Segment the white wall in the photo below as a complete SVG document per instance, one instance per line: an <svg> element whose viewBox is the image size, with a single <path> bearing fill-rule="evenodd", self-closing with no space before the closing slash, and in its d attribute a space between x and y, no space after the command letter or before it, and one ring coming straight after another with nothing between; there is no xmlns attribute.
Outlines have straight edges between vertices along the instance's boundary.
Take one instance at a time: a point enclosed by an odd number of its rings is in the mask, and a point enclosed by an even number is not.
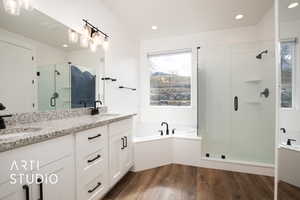
<svg viewBox="0 0 300 200"><path fill-rule="evenodd" d="M197 72L196 47L199 46L203 48L210 46L234 45L246 42L253 42L261 40L271 40L275 38L274 31L274 13L273 8L262 18L260 23L255 26L252 26L234 29L223 30L206 32L178 37L173 37L151 40L145 40L141 42L140 49L140 84L141 88L140 99L141 104L140 107L140 111L141 121L147 122L158 123L162 121L166 121L175 124L189 125L195 127L197 126ZM193 54L192 85L192 106L188 108L154 108L149 105L149 92L150 84L149 78L150 74L147 62L147 54L151 52L177 50L179 49L192 49Z"/></svg>
<svg viewBox="0 0 300 200"><path fill-rule="evenodd" d="M138 97L136 92L124 91L117 88L121 84L132 87L137 87L138 85L137 75L138 65L138 41L129 32L119 19L98 0L51 0L53 1L45 0L40 0L36 2L36 8L41 11L73 29L80 31L83 24L81 19L87 19L96 26L100 28L111 36L110 41L110 47L106 54L105 63L105 70L107 75L118 78L118 82L107 84L106 103L108 105L111 112L138 112Z"/></svg>
<svg viewBox="0 0 300 200"><path fill-rule="evenodd" d="M295 85L295 100L294 98L295 104L295 108L289 110L285 109L281 109L280 116L280 126L286 128L288 132L292 132L297 133L295 132L300 131L300 125L299 121L300 117L300 78L299 80L300 74L300 46L298 41L296 51L297 57L297 61L295 75L296 80ZM296 20L298 21L282 22L280 24L280 39L296 38L300 39L300 20ZM293 138L293 135L289 135L292 136Z"/></svg>

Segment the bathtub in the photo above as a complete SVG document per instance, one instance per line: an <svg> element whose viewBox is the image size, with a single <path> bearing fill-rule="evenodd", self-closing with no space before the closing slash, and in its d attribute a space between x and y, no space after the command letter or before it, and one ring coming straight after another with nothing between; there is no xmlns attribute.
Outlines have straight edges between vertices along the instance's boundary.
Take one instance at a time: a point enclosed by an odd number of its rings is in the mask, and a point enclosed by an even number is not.
<svg viewBox="0 0 300 200"><path fill-rule="evenodd" d="M140 124L136 130L135 135L133 139L134 145L134 166L133 171L140 171L144 170L158 167L174 163L179 164L196 166L200 162L201 156L201 137L197 137L197 131L195 128L183 126L177 126L174 135L171 130L172 130L174 126L170 126L170 134L168 135L161 136L159 131L160 126L148 124Z"/></svg>
<svg viewBox="0 0 300 200"><path fill-rule="evenodd" d="M287 132L286 134L282 134L280 138L281 139L281 143L278 148L278 174L279 180L286 182L293 185L297 187L300 187L300 176L299 172L300 164L300 132L298 131L294 131L292 132ZM296 139L295 143L293 140L292 145L287 145L287 140L288 138L292 139Z"/></svg>

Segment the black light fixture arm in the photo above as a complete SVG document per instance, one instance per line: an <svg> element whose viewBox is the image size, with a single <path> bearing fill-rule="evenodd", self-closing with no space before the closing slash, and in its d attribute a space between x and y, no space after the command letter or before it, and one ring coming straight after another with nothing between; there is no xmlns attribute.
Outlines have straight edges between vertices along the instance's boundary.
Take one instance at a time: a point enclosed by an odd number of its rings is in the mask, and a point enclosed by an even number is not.
<svg viewBox="0 0 300 200"><path fill-rule="evenodd" d="M94 25L89 22L87 21L89 20L83 19L83 21L84 21L86 25L90 26L92 29L92 33L95 32L99 32L105 36L105 38L109 38L109 35L108 35L102 31L98 28L94 26Z"/></svg>

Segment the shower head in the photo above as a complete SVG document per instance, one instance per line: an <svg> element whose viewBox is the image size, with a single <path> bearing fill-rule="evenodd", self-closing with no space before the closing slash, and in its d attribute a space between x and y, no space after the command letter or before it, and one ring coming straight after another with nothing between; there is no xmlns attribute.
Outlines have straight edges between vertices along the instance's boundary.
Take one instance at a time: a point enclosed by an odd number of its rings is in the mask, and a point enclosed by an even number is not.
<svg viewBox="0 0 300 200"><path fill-rule="evenodd" d="M262 59L263 54L268 54L268 50L266 50L262 52L255 57L258 59Z"/></svg>

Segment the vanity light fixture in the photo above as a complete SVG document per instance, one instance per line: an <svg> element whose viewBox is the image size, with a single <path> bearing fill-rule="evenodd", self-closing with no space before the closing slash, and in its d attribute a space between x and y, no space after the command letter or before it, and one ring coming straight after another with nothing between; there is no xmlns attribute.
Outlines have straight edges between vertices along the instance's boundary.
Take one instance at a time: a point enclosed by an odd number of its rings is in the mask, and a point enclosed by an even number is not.
<svg viewBox="0 0 300 200"><path fill-rule="evenodd" d="M108 40L109 36L98 28L87 21L88 20L83 19L84 23L84 29L89 31L84 31L84 33L83 34L89 38L89 40L91 51L96 51L98 47L98 46L102 45L104 50L107 50L108 46Z"/></svg>
<svg viewBox="0 0 300 200"><path fill-rule="evenodd" d="M78 33L75 31L71 29L69 29L69 42L72 43L77 43L78 41Z"/></svg>
<svg viewBox="0 0 300 200"><path fill-rule="evenodd" d="M89 39L90 41L89 37L84 36L86 35L81 35L80 38L80 46L84 48L87 48L89 45Z"/></svg>
<svg viewBox="0 0 300 200"><path fill-rule="evenodd" d="M299 4L298 2L293 2L289 4L288 7L290 9L294 8L300 5Z"/></svg>
<svg viewBox="0 0 300 200"><path fill-rule="evenodd" d="M90 43L90 49L92 52L96 52L98 48L98 45L93 39Z"/></svg>
<svg viewBox="0 0 300 200"><path fill-rule="evenodd" d="M75 31L71 29L68 31L69 37L69 42L72 43L76 43L78 42L79 34L80 36L80 46L84 48L90 47L90 49L92 52L96 52L98 48L98 46L102 45L103 49L106 50L108 49L109 43L108 45L108 40L109 36L105 33L87 21L88 20L83 19L84 22L84 26L82 31L81 34L80 34Z"/></svg>
<svg viewBox="0 0 300 200"><path fill-rule="evenodd" d="M102 44L104 41L104 37L98 32L94 32L92 36L92 39L94 43L98 45L102 45Z"/></svg>

